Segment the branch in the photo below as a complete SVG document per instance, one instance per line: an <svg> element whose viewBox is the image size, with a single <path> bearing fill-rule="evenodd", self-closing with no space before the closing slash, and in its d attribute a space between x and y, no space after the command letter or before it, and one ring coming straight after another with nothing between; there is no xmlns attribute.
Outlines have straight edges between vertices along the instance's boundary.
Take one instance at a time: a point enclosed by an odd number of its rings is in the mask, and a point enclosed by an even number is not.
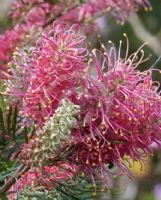
<svg viewBox="0 0 161 200"><path fill-rule="evenodd" d="M156 55L159 56L161 55L161 48L160 41L147 30L141 21L138 17L134 17L134 16L129 19L129 23L131 26L133 30L137 36L141 41L146 42L148 41L149 42L149 46Z"/></svg>

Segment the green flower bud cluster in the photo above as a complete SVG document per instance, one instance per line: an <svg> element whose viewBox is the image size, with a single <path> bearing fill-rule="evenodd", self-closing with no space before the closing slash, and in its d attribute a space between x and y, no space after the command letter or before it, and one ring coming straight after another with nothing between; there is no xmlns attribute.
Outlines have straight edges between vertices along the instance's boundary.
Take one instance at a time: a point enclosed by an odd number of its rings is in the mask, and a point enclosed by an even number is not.
<svg viewBox="0 0 161 200"><path fill-rule="evenodd" d="M78 116L80 112L80 108L79 106L74 104L68 99L63 99L61 104L57 109L55 113L49 120L42 129L42 130L38 132L35 136L23 150L20 156L20 160L27 162L25 161L26 159L29 164L33 164L36 163L36 165L41 164L39 165L46 164L52 159L56 157L59 153L64 144L64 142L68 140L70 136L72 129L76 127L77 121L77 116Z"/></svg>

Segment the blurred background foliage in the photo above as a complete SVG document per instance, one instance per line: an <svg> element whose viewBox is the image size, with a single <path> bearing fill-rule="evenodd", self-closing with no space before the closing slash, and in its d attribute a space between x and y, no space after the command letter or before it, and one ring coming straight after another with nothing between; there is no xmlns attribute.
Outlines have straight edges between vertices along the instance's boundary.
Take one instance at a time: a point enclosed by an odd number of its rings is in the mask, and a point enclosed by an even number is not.
<svg viewBox="0 0 161 200"><path fill-rule="evenodd" d="M151 3L153 8L151 12L146 12L143 8L139 13L139 17L135 16L130 17L123 25L117 24L115 20L109 16L103 17L97 20L97 22L100 28L101 37L101 41L108 47L108 41L111 40L118 47L120 39L125 41L123 37L123 33L127 34L129 41L130 49L130 53L134 52L144 43L148 41L149 44L144 47L145 54L145 58L149 58L146 62L142 63L139 70L144 70L150 68L156 61L161 54L161 0L152 0ZM140 165L136 161L131 169L134 173L137 181L130 180L126 177L123 177L119 180L121 188L115 192L98 194L92 199L105 200L161 200L161 152L157 151L152 158L148 158L144 169L140 170ZM12 0L0 0L0 33L2 34L7 28L11 26L11 22L8 16L8 12L11 6ZM153 76L154 76L154 80L161 82L160 77L158 72L156 71ZM100 40L96 37L95 41L91 42L93 43L99 48L100 43L97 41ZM155 68L161 69L161 61L159 60L156 64ZM126 49L126 42L123 42L123 53ZM3 161L4 156L0 155L0 166ZM0 168L0 172L5 171L6 170ZM15 165L12 162L11 165Z"/></svg>

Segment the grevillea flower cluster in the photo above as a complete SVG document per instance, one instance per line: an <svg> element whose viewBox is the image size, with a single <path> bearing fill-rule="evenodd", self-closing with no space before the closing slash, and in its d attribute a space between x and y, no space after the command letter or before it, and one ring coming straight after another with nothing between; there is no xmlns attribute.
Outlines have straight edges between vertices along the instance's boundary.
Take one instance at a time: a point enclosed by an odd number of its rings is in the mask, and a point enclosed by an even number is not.
<svg viewBox="0 0 161 200"><path fill-rule="evenodd" d="M76 128L77 122L76 116L77 117L78 117L80 110L79 106L74 104L67 99L63 99L61 105L56 109L55 113L49 120L42 129L35 135L33 139L30 140L29 144L25 145L21 152L20 157L21 162L36 166L41 165L45 163L54 162L51 160L58 159L59 159L61 152L64 147L65 143L70 142L67 140L69 140L72 129Z"/></svg>
<svg viewBox="0 0 161 200"><path fill-rule="evenodd" d="M67 126L64 130L65 125L58 123L60 125L58 129L54 125L49 132L47 127L53 120L58 122L56 113L42 130L27 146L23 148L21 156L27 161L32 160L41 162L41 160L49 160L49 163L54 161L55 152L59 152L59 150L52 150L50 153L48 147L53 147L50 149L55 149L55 142L63 144L60 138L63 135L58 133L63 129L63 134L68 134L69 141L64 142L64 147L74 147L74 152L65 158L71 163L77 163L79 169L92 179L93 183L100 176L105 187L112 185L113 176L110 170L111 166L115 166L125 173L131 176L129 171L124 164L123 159L126 159L127 155L134 160L138 160L143 164L145 155L152 150L150 146L153 142L160 144L161 122L161 99L158 90L159 85L152 81L152 70L141 72L136 69L142 61L144 54L141 47L134 53L128 57L128 48L124 59L121 56L121 41L118 54L112 42L112 49L108 50L102 45L102 51L92 50L92 56L88 65L86 68L86 72L80 81L79 88L73 95L74 103L76 100L80 107L80 111L77 110L77 114L80 112L79 119L75 125L73 131L68 131ZM59 112L57 117L64 123L68 124L67 115L72 112L67 109L60 119ZM90 71L91 66L94 66L97 77L93 76ZM141 58L136 62L140 52L142 53ZM52 141L53 133L56 138ZM69 129L73 128L73 124Z"/></svg>
<svg viewBox="0 0 161 200"><path fill-rule="evenodd" d="M14 123L19 123L15 129L22 126L18 133L24 128L26 143L21 145L18 154L18 164L29 168L11 189L21 193L27 188L29 193L32 186L36 191L38 187L44 187L43 192L55 191L62 182L73 177L83 177L92 183L95 189L97 180L105 188L112 188L115 177L123 173L133 176L124 163L128 158L139 161L142 165L147 154L152 151L152 144L161 145L161 99L159 89L159 83L153 81L152 76L153 68L140 73L138 68L142 63L144 56L143 45L129 57L129 45L127 39L127 49L124 56L122 56L122 40L117 50L111 41L111 48L107 49L102 43L101 50L94 49L88 52L86 38L83 33L86 29L78 29L86 24L89 30L88 23L104 13L108 12L115 16L117 20L121 21L141 7L150 8L148 0L127 0L123 1L103 0L98 1L92 0L76 1L73 5L71 0L67 1L61 0L54 1L36 0L15 0L13 6L12 18L20 23L0 38L1 42L0 62L8 67L7 72L2 73L7 77L5 83L8 100L17 105L20 112L18 116L8 117L7 126L10 128L9 121L15 121L10 129L14 128ZM9 197L14 199L19 197L14 194ZM37 129L31 133L32 125ZM78 25L70 26L75 21ZM17 131L14 138L18 137Z"/></svg>

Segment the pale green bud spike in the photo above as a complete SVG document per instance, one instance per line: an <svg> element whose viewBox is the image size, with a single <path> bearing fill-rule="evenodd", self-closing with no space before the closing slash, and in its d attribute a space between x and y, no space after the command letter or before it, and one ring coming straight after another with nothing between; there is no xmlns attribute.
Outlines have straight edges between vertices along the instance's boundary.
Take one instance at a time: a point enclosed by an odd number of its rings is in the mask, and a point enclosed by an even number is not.
<svg viewBox="0 0 161 200"><path fill-rule="evenodd" d="M79 106L74 104L68 99L63 99L61 104L60 105L57 109L55 113L49 120L42 129L39 133L37 133L34 139L36 139L35 142L38 141L38 145L36 145L36 148L31 149L33 153L30 154L30 161L34 166L34 163L38 164L38 160L40 165L44 164L49 161L49 159L55 158L63 146L65 141L69 139L72 129L76 127L77 121L77 116L78 116L80 112L80 108Z"/></svg>

